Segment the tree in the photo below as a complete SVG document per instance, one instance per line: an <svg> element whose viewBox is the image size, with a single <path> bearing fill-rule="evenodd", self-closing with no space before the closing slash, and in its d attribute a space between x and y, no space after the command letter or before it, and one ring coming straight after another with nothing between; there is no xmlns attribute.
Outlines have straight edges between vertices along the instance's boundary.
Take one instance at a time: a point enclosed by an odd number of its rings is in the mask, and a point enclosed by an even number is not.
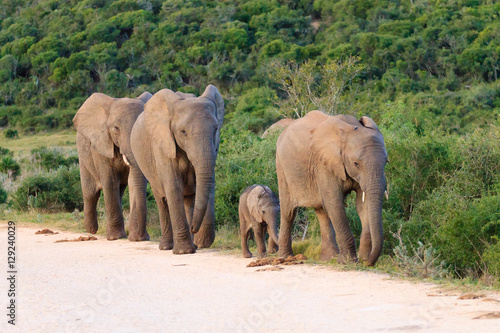
<svg viewBox="0 0 500 333"><path fill-rule="evenodd" d="M359 57L350 56L346 60L336 59L325 64L319 66L316 60L309 60L300 65L293 61L290 61L284 65L276 60L271 66L270 78L277 83L282 90L287 94L287 99L283 100L278 103L280 114L286 117L294 118L298 118L302 117L310 111L314 109L318 109L332 115L343 113L355 114L355 110L353 109L354 99L354 93L358 91L359 83L355 80L364 69L364 65L358 64Z"/></svg>

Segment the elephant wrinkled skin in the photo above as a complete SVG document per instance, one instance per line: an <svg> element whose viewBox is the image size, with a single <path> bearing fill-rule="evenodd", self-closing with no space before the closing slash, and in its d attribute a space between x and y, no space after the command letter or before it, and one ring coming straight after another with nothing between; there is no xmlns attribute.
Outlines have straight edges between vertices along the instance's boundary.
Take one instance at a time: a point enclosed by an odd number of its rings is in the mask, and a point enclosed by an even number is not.
<svg viewBox="0 0 500 333"><path fill-rule="evenodd" d="M382 250L383 241L382 218L382 205L386 184L384 169L387 162L387 153L382 135L373 120L365 116L358 121L355 117L345 115L329 116L319 111L312 111L302 118L294 121L280 135L277 143L276 162L281 210L281 226L279 238L279 254L283 257L292 256L291 239L292 224L298 207L311 207L315 209L320 224L321 238L321 260L328 260L338 256L341 261L357 261L354 238L350 229L344 206L345 197L352 191L357 192L356 207L362 223L362 229L359 252L359 257L370 265L374 265Z"/></svg>
<svg viewBox="0 0 500 333"><path fill-rule="evenodd" d="M175 93L167 88L156 93L146 105L143 113L139 117L132 131L132 150L140 168L149 181L155 197L159 211L161 230L161 237L159 246L161 250L173 249L174 254L195 253L195 248L190 233L195 234L194 243L201 247L209 247L215 238L214 223L214 201L215 179L214 171L220 138L220 131L225 113L223 99L216 87L209 85L201 96L196 98L193 94Z"/></svg>
<svg viewBox="0 0 500 333"><path fill-rule="evenodd" d="M148 240L149 236L146 230L146 180L136 163L130 147L130 135L134 124L137 118L143 111L144 105L152 96L149 92L145 92L138 99L122 98L113 98L101 93L95 93L87 99L77 112L73 120L74 125L77 130L77 137L76 141L79 156L80 174L84 203L84 223L86 231L95 234L98 229L96 206L102 190L104 196L107 223L106 233L108 241L126 237L121 205L123 195L128 183L130 198L129 240L134 241Z"/></svg>
<svg viewBox="0 0 500 333"><path fill-rule="evenodd" d="M265 232L267 228L269 236L269 241L268 248L270 252L276 252L278 248L278 236L277 232L278 216L280 211L279 200L269 187L261 185L253 185L246 188L241 194L239 202L239 212L240 228L242 252L244 257L249 258L253 255L249 250L247 241L250 234L250 230L253 229L257 246L258 258L264 257L266 252L265 239Z"/></svg>

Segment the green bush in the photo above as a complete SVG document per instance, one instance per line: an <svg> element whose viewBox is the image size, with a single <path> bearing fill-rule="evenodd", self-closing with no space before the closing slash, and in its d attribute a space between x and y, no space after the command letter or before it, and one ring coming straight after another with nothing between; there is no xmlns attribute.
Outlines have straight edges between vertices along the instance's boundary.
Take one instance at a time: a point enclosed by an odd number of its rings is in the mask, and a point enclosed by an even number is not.
<svg viewBox="0 0 500 333"><path fill-rule="evenodd" d="M491 244L488 244L483 254L483 262L487 269L489 274L496 276L500 282L500 245L499 236L496 235L491 238L492 242Z"/></svg>
<svg viewBox="0 0 500 333"><path fill-rule="evenodd" d="M17 130L7 129L5 132L5 137L8 138L19 138Z"/></svg>
<svg viewBox="0 0 500 333"><path fill-rule="evenodd" d="M10 176L14 181L16 178L20 173L20 166L17 162L13 157L13 153L8 149L0 147L0 172L5 173Z"/></svg>
<svg viewBox="0 0 500 333"><path fill-rule="evenodd" d="M7 202L8 195L6 191L2 188L1 183L0 185L0 204L3 204Z"/></svg>
<svg viewBox="0 0 500 333"><path fill-rule="evenodd" d="M68 167L74 164L78 164L78 156L76 153L72 154L68 157L65 157L63 153L59 150L55 149L51 149L44 147L31 150L32 159L35 163L39 163L45 170L57 169L61 166Z"/></svg>
<svg viewBox="0 0 500 333"><path fill-rule="evenodd" d="M83 210L83 200L80 182L79 166L75 165L69 167L61 167L57 170L42 174L27 177L22 180L17 189L12 196L14 208L25 211L31 209L46 211L58 211L63 210L71 213L75 209Z"/></svg>

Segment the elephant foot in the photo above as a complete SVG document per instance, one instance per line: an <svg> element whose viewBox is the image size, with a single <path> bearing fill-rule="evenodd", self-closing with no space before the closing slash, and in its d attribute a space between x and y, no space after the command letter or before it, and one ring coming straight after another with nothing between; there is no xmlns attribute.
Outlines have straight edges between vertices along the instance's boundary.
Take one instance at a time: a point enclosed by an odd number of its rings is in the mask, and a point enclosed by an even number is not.
<svg viewBox="0 0 500 333"><path fill-rule="evenodd" d="M215 239L215 232L212 228L208 227L204 227L203 224L199 231L195 234L194 235L194 244L195 244L200 248L209 248L213 243Z"/></svg>
<svg viewBox="0 0 500 333"><path fill-rule="evenodd" d="M98 230L98 224L96 221L95 223L91 222L92 223L84 223L86 232L93 234L96 234Z"/></svg>
<svg viewBox="0 0 500 333"><path fill-rule="evenodd" d="M246 258L250 258L252 257L252 253L248 251L249 252L243 252L243 257Z"/></svg>
<svg viewBox="0 0 500 333"><path fill-rule="evenodd" d="M139 233L135 232L136 231L133 231L129 232L128 240L130 241L136 242L141 241L148 241L150 238L148 232L147 234L147 230L143 236L140 236Z"/></svg>
<svg viewBox="0 0 500 333"><path fill-rule="evenodd" d="M294 250L290 249L280 248L278 252L278 257L283 258L285 259L289 257L293 257L294 256L293 251Z"/></svg>
<svg viewBox="0 0 500 333"><path fill-rule="evenodd" d="M357 257L356 256L349 253L342 253L342 252L338 255L337 260L337 262L340 264L344 264L342 265L353 263L357 263L358 261Z"/></svg>
<svg viewBox="0 0 500 333"><path fill-rule="evenodd" d="M162 250L170 250L174 248L174 244L173 241L172 241L161 239L159 243L159 249Z"/></svg>
<svg viewBox="0 0 500 333"><path fill-rule="evenodd" d="M278 252L279 248L278 245L272 245L274 246L269 246L268 252L270 253L274 253Z"/></svg>
<svg viewBox="0 0 500 333"><path fill-rule="evenodd" d="M186 242L175 242L173 249L173 254L191 254L196 252L196 248L192 242L190 241Z"/></svg>
<svg viewBox="0 0 500 333"><path fill-rule="evenodd" d="M257 254L257 258L260 259L264 258L266 256L266 252L261 252Z"/></svg>
<svg viewBox="0 0 500 333"><path fill-rule="evenodd" d="M115 230L107 231L106 236L107 236L107 240L111 240L110 241L119 239L124 238L128 238L124 229L121 230Z"/></svg>

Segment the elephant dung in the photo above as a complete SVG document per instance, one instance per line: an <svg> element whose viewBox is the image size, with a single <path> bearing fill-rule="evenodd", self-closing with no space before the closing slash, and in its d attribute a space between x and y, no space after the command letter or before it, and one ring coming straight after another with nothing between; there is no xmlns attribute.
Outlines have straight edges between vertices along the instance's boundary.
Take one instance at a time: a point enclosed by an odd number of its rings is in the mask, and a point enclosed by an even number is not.
<svg viewBox="0 0 500 333"><path fill-rule="evenodd" d="M59 240L55 241L55 243L68 242L75 242L86 241L90 241L97 240L97 238L93 236L81 236L77 238L72 240L65 239L63 240Z"/></svg>

